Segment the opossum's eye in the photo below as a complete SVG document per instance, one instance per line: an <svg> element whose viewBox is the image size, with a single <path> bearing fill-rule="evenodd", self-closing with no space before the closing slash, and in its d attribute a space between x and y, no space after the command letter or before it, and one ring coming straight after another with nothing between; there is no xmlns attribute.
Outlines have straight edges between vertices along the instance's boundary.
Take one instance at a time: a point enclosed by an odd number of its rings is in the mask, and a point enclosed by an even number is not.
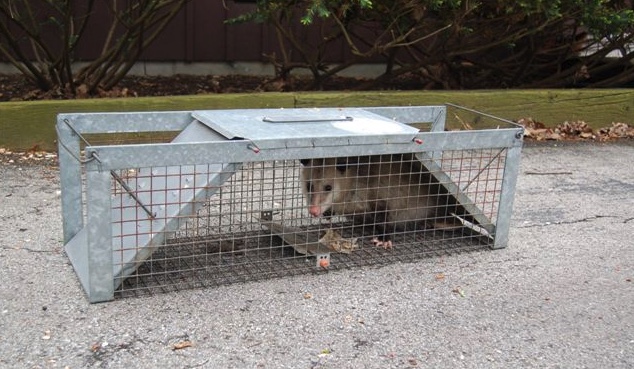
<svg viewBox="0 0 634 369"><path fill-rule="evenodd" d="M324 185L324 189L327 193L328 192L332 191L332 186L330 185L326 185L325 187Z"/></svg>
<svg viewBox="0 0 634 369"><path fill-rule="evenodd" d="M306 190L308 193L313 192L312 189L313 187L311 182L306 182Z"/></svg>
<svg viewBox="0 0 634 369"><path fill-rule="evenodd" d="M338 163L335 167L340 173L345 173L346 169L347 171L347 166L346 164L342 164Z"/></svg>

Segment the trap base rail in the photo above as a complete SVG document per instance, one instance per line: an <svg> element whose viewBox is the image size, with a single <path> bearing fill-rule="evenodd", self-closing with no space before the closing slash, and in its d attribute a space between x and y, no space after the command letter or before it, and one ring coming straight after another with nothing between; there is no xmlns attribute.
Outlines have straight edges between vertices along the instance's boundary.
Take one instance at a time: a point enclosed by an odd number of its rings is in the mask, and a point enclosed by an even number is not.
<svg viewBox="0 0 634 369"><path fill-rule="evenodd" d="M475 221L475 226L482 225L489 237L494 237L493 248L506 247L523 135L522 128L502 119L492 117L509 127L463 131L445 131L447 107L478 113L464 108L449 106L293 109L210 110L205 111L59 114L57 124L62 194L63 225L65 250L91 302L113 300L115 291L125 278L136 270L165 240L166 235L179 229L187 215L195 214L205 199L209 197L246 162L401 153L416 153L423 164ZM436 162L444 150L475 150L484 148L499 148L506 151L503 180L495 226L471 200L441 170ZM179 132L170 143L112 144L91 144L90 135L135 134L140 132ZM129 168L140 168L128 177L122 178L114 171ZM113 212L111 203L121 203L123 211ZM421 131L412 125L428 124L428 131ZM114 180L118 189L113 194L112 185Z"/></svg>

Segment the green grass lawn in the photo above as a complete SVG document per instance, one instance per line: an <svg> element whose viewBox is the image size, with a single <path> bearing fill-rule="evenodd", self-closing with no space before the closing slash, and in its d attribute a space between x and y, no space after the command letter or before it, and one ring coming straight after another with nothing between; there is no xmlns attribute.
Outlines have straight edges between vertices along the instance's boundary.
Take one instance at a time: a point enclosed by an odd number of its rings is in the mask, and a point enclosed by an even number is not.
<svg viewBox="0 0 634 369"><path fill-rule="evenodd" d="M468 107L511 120L527 117L531 117L552 127L567 120L583 120L595 129L607 126L616 121L634 124L634 89L585 90L506 90L484 91L423 91L337 92L274 93L224 94L163 97L71 100L57 100L22 102L0 102L0 146L15 151L27 149L36 146L42 150L56 150L56 136L54 127L57 113L84 112L109 112L225 109L315 107L434 105L448 102Z"/></svg>

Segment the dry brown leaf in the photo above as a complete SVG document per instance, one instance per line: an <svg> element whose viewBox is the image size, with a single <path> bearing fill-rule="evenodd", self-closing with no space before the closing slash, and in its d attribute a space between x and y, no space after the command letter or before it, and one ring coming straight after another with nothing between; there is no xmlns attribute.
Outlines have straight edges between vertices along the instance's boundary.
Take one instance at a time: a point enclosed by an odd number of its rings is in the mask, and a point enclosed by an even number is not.
<svg viewBox="0 0 634 369"><path fill-rule="evenodd" d="M521 118L516 122L526 128L535 129L545 129L546 127L545 123L535 121L532 117L528 117L524 118Z"/></svg>
<svg viewBox="0 0 634 369"><path fill-rule="evenodd" d="M599 137L604 140L618 138L634 138L634 126L625 123L619 122L613 122L610 127L601 128L598 132Z"/></svg>
<svg viewBox="0 0 634 369"><path fill-rule="evenodd" d="M566 137L573 138L578 137L586 139L591 138L597 138L593 131L591 127L584 121L579 120L577 121L566 121L556 127L554 131Z"/></svg>
<svg viewBox="0 0 634 369"><path fill-rule="evenodd" d="M86 84L82 84L78 86L77 87L75 92L76 94L76 98L82 99L80 98L86 98L90 97L89 92L88 86Z"/></svg>
<svg viewBox="0 0 634 369"><path fill-rule="evenodd" d="M343 238L340 234L336 232L331 229L328 229L323 237L319 239L319 243L325 246L332 251L342 253L350 253L358 248L357 238Z"/></svg>
<svg viewBox="0 0 634 369"><path fill-rule="evenodd" d="M191 341L187 340L183 341L173 344L172 347L173 350L178 350L183 349L189 347L193 347L193 343Z"/></svg>
<svg viewBox="0 0 634 369"><path fill-rule="evenodd" d="M538 122L530 117L517 119L517 123L524 127L524 137L530 139L539 141L546 140L565 140L586 139L606 141L611 139L628 138L634 138L634 126L621 122L613 122L610 127L605 127L595 131L584 120L569 121L565 121L554 128L547 128L544 123Z"/></svg>

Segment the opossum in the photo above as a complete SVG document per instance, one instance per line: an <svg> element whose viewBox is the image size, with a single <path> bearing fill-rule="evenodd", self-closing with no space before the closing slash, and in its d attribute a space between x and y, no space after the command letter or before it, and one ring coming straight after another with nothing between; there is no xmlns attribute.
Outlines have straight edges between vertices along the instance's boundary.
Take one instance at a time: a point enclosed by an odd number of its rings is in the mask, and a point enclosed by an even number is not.
<svg viewBox="0 0 634 369"><path fill-rule="evenodd" d="M409 229L421 229L429 226L444 229L455 227L459 223L450 213L459 210L452 197L447 196L447 192L412 154L385 155L301 160L303 167L301 173L302 186L308 205L309 214L314 217L323 217L331 215L345 216L355 223L374 227L375 233L374 243L385 248L392 247L391 236L394 232Z"/></svg>

